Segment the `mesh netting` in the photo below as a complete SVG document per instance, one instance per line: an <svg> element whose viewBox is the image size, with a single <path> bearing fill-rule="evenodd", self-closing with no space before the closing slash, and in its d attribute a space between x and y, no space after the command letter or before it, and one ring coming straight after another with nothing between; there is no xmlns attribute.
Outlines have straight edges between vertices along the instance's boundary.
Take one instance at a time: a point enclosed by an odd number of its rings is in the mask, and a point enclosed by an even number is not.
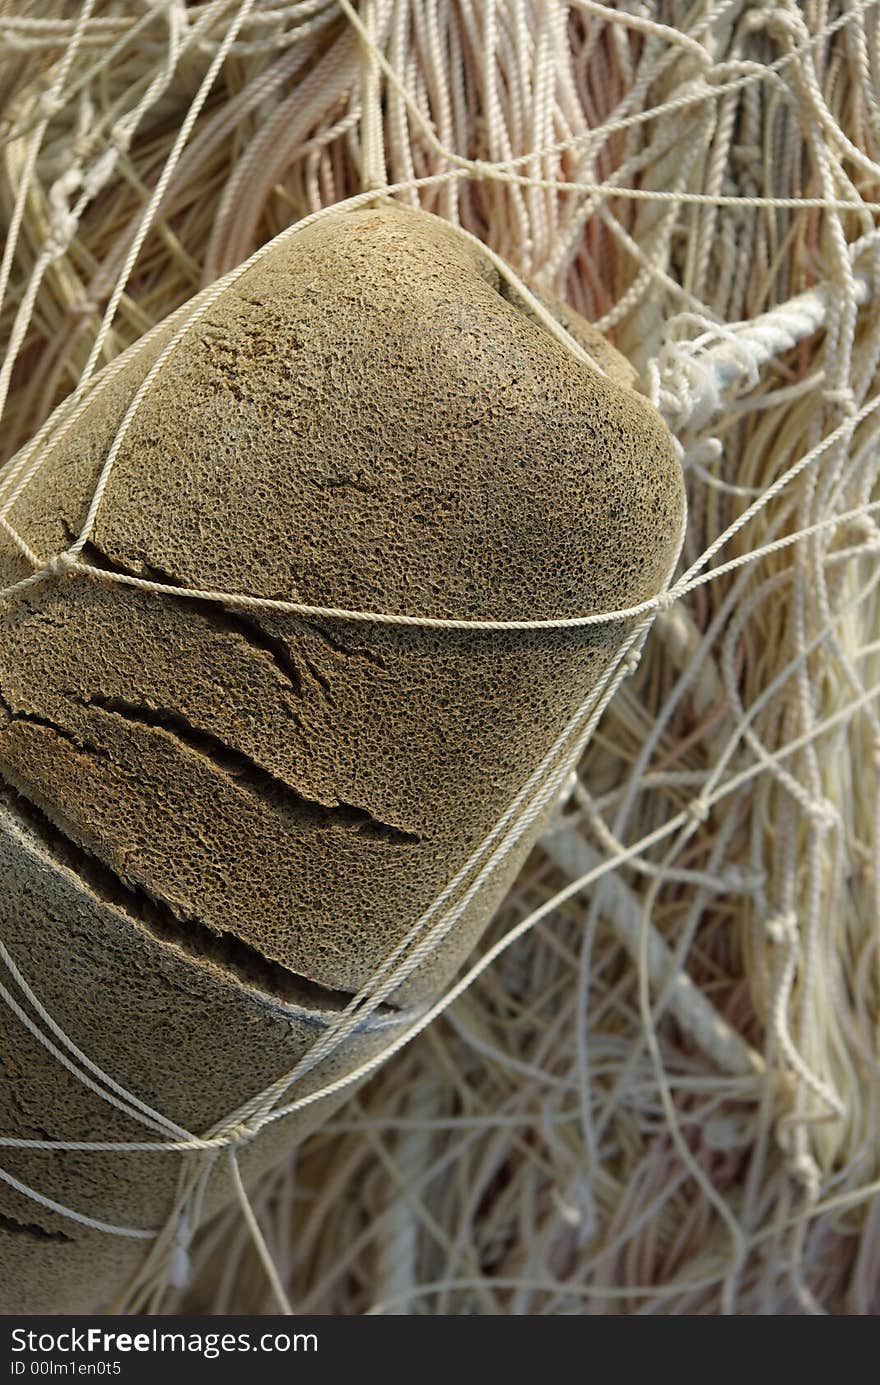
<svg viewBox="0 0 880 1385"><path fill-rule="evenodd" d="M515 284L561 294L625 351L680 443L690 513L681 563L667 590L636 608L558 623L634 619L618 657L489 837L301 1066L197 1140L94 1066L27 984L27 959L2 948L6 1000L83 1075L162 1138L168 1159L197 1147L167 1226L148 1230L145 1265L114 1307L132 1310L469 1313L878 1311L878 721L877 316L880 28L876 4L603 3L553 0L302 0L293 4L84 3L76 14L44 4L3 13L2 321L0 527L33 571L3 595L9 605L47 582L114 581L180 596L179 589L94 568L84 554L116 456L159 358L111 447L85 526L63 553L34 553L9 521L16 500L39 473L47 442L72 426L124 350L179 309L176 343L260 245L380 190L439 215L490 248ZM469 971L394 1042L395 1055L326 1127L247 1197L235 1159L243 1141L301 1103L297 1083L375 1009L454 925L483 877L551 803L551 822ZM207 589L193 598L353 620L454 626L407 611L319 609ZM228 1156L238 1201L193 1242L207 1169ZM0 1144L64 1149L64 1142L8 1139Z"/></svg>

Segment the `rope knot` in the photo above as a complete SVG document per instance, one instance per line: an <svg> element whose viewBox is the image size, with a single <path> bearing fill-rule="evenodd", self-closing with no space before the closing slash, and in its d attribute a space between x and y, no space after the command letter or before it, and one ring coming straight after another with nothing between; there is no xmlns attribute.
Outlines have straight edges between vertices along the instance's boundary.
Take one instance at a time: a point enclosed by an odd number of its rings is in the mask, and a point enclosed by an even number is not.
<svg viewBox="0 0 880 1385"><path fill-rule="evenodd" d="M821 1175L819 1167L814 1158L808 1152L802 1152L791 1158L788 1162L789 1173L802 1185L810 1202L814 1202L818 1200L821 1190Z"/></svg>
<svg viewBox="0 0 880 1385"><path fill-rule="evenodd" d="M823 832L831 830L838 825L840 818L839 812L833 803L826 798L810 801L807 807L807 813L813 827L817 830Z"/></svg>
<svg viewBox="0 0 880 1385"><path fill-rule="evenodd" d="M77 321L94 317L98 311L97 303L92 299L88 297L83 297L79 299L68 308L68 313L69 317Z"/></svg>
<svg viewBox="0 0 880 1385"><path fill-rule="evenodd" d="M636 672L640 664L642 655L642 648L631 650L623 662L623 673L625 677L630 677Z"/></svg>
<svg viewBox="0 0 880 1385"><path fill-rule="evenodd" d="M78 561L78 554L67 550L53 556L45 565L45 571L52 576L62 576L76 566Z"/></svg>
<svg viewBox="0 0 880 1385"><path fill-rule="evenodd" d="M44 243L45 252L53 263L65 254L78 228L78 221L72 213L59 208L53 215L50 230Z"/></svg>
<svg viewBox="0 0 880 1385"><path fill-rule="evenodd" d="M245 1123L236 1123L228 1126L225 1133L227 1141L227 1147L231 1148L235 1148L248 1143L253 1137L255 1132Z"/></svg>
<svg viewBox="0 0 880 1385"><path fill-rule="evenodd" d="M658 613L664 613L670 610L676 603L678 599L678 594L672 589L668 589L657 594L656 599L656 609Z"/></svg>
<svg viewBox="0 0 880 1385"><path fill-rule="evenodd" d="M90 199L96 196L109 181L113 174L119 157L119 150L115 147L110 147L99 156L85 174L83 180L83 189L86 196Z"/></svg>
<svg viewBox="0 0 880 1385"><path fill-rule="evenodd" d="M131 142L132 135L129 126L122 121L117 121L111 128L109 134L109 140L112 147L118 154L128 152Z"/></svg>
<svg viewBox="0 0 880 1385"><path fill-rule="evenodd" d="M707 821L711 811L711 805L708 800L701 796L697 796L688 803L687 808L687 813L695 824L699 826Z"/></svg>
<svg viewBox="0 0 880 1385"><path fill-rule="evenodd" d="M845 415L852 416L857 412L857 403L854 391L849 384L828 388L823 391L823 397L828 404L838 406Z"/></svg>
<svg viewBox="0 0 880 1385"><path fill-rule="evenodd" d="M765 930L771 942L777 945L783 945L790 944L797 936L797 916L791 911L773 915L765 921Z"/></svg>

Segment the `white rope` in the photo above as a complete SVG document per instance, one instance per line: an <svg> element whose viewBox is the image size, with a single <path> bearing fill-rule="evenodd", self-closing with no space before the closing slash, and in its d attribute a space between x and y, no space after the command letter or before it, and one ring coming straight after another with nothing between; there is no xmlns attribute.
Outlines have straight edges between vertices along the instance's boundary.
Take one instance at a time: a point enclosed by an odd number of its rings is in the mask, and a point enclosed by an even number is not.
<svg viewBox="0 0 880 1385"><path fill-rule="evenodd" d="M145 123L178 81L184 53L199 83L161 167L108 263L104 311L69 403L0 472L0 528L33 571L0 593L9 607L44 581L93 580L248 609L433 629L530 630L635 622L616 661L477 850L304 1061L210 1130L195 1137L125 1090L74 1044L37 998L5 948L2 955L26 1003L3 986L3 1002L74 1078L158 1136L144 1141L0 1140L2 1148L190 1154L171 1216L158 1231L101 1224L0 1173L19 1193L93 1229L154 1242L128 1301L156 1305L168 1280L185 1285L208 1180L222 1149L228 1149L233 1189L277 1306L292 1309L240 1176L235 1150L263 1127L350 1086L420 1034L520 938L533 937L588 886L629 864L648 880L647 904L616 875L603 892L618 942L639 961L638 1006L645 1032L607 1091L602 1084L580 1084L579 1118L592 1160L648 1070L672 1146L725 1233L712 1272L652 1291L660 1301L717 1283L723 1312L748 1291L746 1259L768 1236L759 1227L774 1140L762 1135L736 1211L692 1154L661 1024L667 1009L702 1054L780 1115L778 1141L800 1210L778 1217L779 1255L802 1310L821 1311L805 1273L812 1227L824 1209L859 1205L858 1192L822 1197L847 1138L869 1149L877 1103L857 1077L844 1022L850 994L869 995L870 947L848 968L857 937L851 910L827 917L849 857L872 861L874 902L880 908L880 834L854 818L861 791L845 788L846 735L869 737L864 772L876 775L880 754L870 619L876 609L877 412L876 201L880 112L870 73L878 47L876 4L858 0L815 28L791 6L746 12L734 3L700 3L685 26L592 1L481 7L445 0L263 6L219 1L192 10L163 4L150 16L95 16L88 2L74 19L3 17L0 31L19 54L62 52L43 97L14 112L8 140L21 154L0 278L0 307L11 289L9 352L0 376L0 414L31 324L83 256L90 207L117 188ZM156 375L196 321L261 252L186 305L115 435L81 533L66 552L40 556L16 530L10 516L47 458L121 367L88 378L131 328L132 281L152 235L176 237L172 212L187 178L256 112L275 142L270 182L243 215L239 212L268 152L259 134L245 142L214 229L210 265L234 264L286 168L302 160L305 201L291 236L325 214L359 161L364 191L344 205L365 206L378 187L437 210L495 265L582 366L597 368L537 302L521 275L559 287L565 271L589 317L633 335L651 397L680 436L692 492L684 574L668 589L629 609L568 617L470 620L268 600L254 594L180 588L96 569L81 559L121 446ZM514 925L436 1004L402 1024L383 1053L303 1097L300 1078L336 1051L443 939L491 872L564 791L601 718L612 705L630 775L607 789L610 823L591 809L604 859L568 826L547 839L546 853L575 877ZM766 1050L759 1055L690 976L700 914L735 889L755 902L753 992L767 1023ZM82 105L84 142L66 166L47 161L68 111L142 44L153 45L155 67L102 126ZM624 691L653 615L677 677L658 715L645 726L638 698ZM302 129L292 129L286 83L324 44L341 10L361 49L329 46L328 80L303 96ZM207 102L231 58L254 66L237 104L212 112ZM14 284L23 227L34 199L45 221L33 263ZM692 698L698 719L678 769L662 760ZM693 893L672 945L661 931L676 887ZM595 1253L596 1297L618 1291L600 1281L621 1242L613 1236ZM850 53L852 137L839 107L841 53ZM723 858L742 844L737 814L749 816L750 867ZM507 1275L523 1305L544 1274ZM822 272L812 288L787 275L788 260ZM588 926L580 961L587 991L596 931ZM774 846L765 858L756 812L774 820ZM588 1195L609 1198L607 1172L596 1162ZM469 109L480 95L482 145L471 143ZM495 1054L499 1048L460 1024L461 1041ZM536 1081L537 1063L511 1060L522 1081ZM554 1203L577 1224L576 1192ZM773 628L770 601L786 606L786 627ZM713 843L707 863L686 858L704 840ZM773 437L774 472L755 472ZM794 147L815 175L798 183ZM390 1291L411 1304L425 1285ZM856 1178L856 1154L836 1177ZM601 743L587 754L608 768ZM651 1221L634 1209L631 1228Z"/></svg>

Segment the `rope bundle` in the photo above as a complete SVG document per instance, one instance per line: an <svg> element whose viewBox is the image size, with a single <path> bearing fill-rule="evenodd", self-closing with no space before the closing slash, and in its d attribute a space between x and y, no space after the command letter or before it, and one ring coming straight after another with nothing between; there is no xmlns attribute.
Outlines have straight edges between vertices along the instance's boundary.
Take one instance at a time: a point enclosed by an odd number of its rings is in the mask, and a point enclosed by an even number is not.
<svg viewBox="0 0 880 1385"><path fill-rule="evenodd" d="M678 434L690 489L684 569L660 607L639 663L636 641L587 723L594 734L555 832L534 856L466 982L444 997L448 1014L255 1196L263 1257L278 1265L275 1299L267 1300L265 1270L252 1275L239 1228L227 1218L194 1251L197 1282L188 1303L222 1310L275 1303L281 1279L299 1311L876 1311L877 735L876 312L878 112L871 72L878 42L877 6L606 6L594 4L166 6L137 17L85 7L77 19L4 20L21 56L5 79L10 112L5 310L16 390L5 413L9 453L46 418L55 402L200 287L294 220L386 176L398 193L486 239L542 292L558 291L619 344Z"/></svg>

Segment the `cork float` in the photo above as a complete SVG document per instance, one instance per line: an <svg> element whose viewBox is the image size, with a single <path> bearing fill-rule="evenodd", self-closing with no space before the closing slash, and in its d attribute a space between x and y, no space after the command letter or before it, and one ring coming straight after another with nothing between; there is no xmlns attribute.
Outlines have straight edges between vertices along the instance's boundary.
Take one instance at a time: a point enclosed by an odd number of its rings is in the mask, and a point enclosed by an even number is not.
<svg viewBox="0 0 880 1385"><path fill-rule="evenodd" d="M297 1062L402 939L501 815L619 649L628 621L569 629L479 631L316 619L134 589L72 571L0 603L0 936L63 1034L126 1089L188 1131L203 1131ZM327 216L260 257L190 328L155 377L124 437L83 558L94 567L184 590L241 592L273 600L476 620L549 619L631 607L660 590L678 553L684 509L682 476L665 423L633 388L630 367L595 330L560 303L545 303L605 373L591 370L561 343L479 250L438 219L391 203ZM183 1155L4 1149L0 1187L0 1312L104 1312L145 1254L148 1234L168 1216ZM172 333L160 327L95 389L76 426L49 443L42 467L18 497L8 520L38 554L63 552L81 531L102 465L130 402ZM56 1140L142 1141L144 1129L79 1081L2 1005L0 1128L9 1135ZM373 1016L305 1080L315 1090L373 1054L456 975L535 841L537 822L438 947ZM329 1112L321 1102L268 1128L242 1152L242 1171L250 1182ZM110 1234L30 1199L19 1185L99 1222L144 1231L142 1238ZM28 575L27 563L5 538L0 545L0 587ZM230 1197L229 1180L219 1167L203 1208L207 1217Z"/></svg>

